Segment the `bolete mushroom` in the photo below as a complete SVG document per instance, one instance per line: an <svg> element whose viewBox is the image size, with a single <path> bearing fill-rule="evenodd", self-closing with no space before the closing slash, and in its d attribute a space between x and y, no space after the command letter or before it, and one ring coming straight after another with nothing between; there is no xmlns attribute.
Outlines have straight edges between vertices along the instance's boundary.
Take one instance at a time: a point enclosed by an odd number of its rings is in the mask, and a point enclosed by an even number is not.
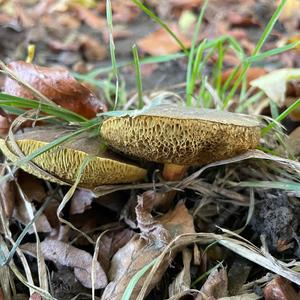
<svg viewBox="0 0 300 300"><path fill-rule="evenodd" d="M145 110L135 116L112 117L104 121L101 128L101 134L104 140L114 149L134 157L164 164L163 177L167 180L179 180L184 174L188 166L207 164L216 161L229 158L246 151L251 148L255 148L259 142L260 132L259 122L251 116L210 109L203 109L172 104L161 104Z"/></svg>
<svg viewBox="0 0 300 300"><path fill-rule="evenodd" d="M93 188L100 185L107 184L128 183L138 181L146 176L146 170L132 164L127 163L109 150L100 150L100 138L93 136L92 138L85 133L71 141L64 143L48 151L43 153L32 160L36 167L29 164L25 164L21 166L23 170L45 180L61 184L73 184L77 177L80 166L88 156L92 157L84 169L80 179L79 186L89 188ZM48 143L65 134L70 132L65 129L51 128L35 128L35 129L15 135L15 139L18 146L25 156L30 154ZM17 152L11 141L6 141L0 138L0 148L7 158L13 162L18 160Z"/></svg>

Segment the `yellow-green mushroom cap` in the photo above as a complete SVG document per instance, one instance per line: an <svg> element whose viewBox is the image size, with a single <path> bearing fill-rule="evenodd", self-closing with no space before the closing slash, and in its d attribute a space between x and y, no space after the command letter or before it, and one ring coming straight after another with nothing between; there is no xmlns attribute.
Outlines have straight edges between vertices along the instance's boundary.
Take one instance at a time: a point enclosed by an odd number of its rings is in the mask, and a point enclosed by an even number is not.
<svg viewBox="0 0 300 300"><path fill-rule="evenodd" d="M223 159L227 159L257 146L260 138L260 125L258 121L252 117L246 115L216 110L195 108L171 104L164 104L152 107L134 116L113 117L104 121L101 128L101 134L103 138L112 148L134 157L156 162L183 165L200 165Z"/></svg>
<svg viewBox="0 0 300 300"><path fill-rule="evenodd" d="M87 188L93 188L100 185L107 184L114 184L135 182L144 178L146 174L146 170L132 164L127 163L118 156L110 151L104 150L100 151L100 141L99 137L91 137L86 134L82 134L74 140L60 145L48 151L43 153L31 161L38 167L28 164L20 165L23 170L40 178L53 182L61 184L73 184L77 177L80 167L87 157L91 158L84 169L81 175L79 186ZM15 135L15 139L18 146L24 155L29 155L40 148L59 137L70 132L64 129L50 128L45 129L41 128L36 128L27 132ZM12 162L16 162L19 158L12 142L0 138L0 148L6 157Z"/></svg>

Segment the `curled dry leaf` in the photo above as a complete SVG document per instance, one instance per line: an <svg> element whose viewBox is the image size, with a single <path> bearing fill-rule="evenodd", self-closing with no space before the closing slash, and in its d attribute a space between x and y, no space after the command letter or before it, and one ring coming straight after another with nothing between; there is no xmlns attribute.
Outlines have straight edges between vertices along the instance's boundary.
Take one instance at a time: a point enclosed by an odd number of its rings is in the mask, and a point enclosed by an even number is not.
<svg viewBox="0 0 300 300"><path fill-rule="evenodd" d="M292 80L300 79L300 69L278 69L256 79L251 82L251 86L256 87L260 89L271 99L277 103L280 108L284 105L285 97L287 89L287 83Z"/></svg>
<svg viewBox="0 0 300 300"><path fill-rule="evenodd" d="M141 11L131 0L115 0L113 1L112 1L113 21L117 23L119 22L124 23L128 23L133 21L140 15Z"/></svg>
<svg viewBox="0 0 300 300"><path fill-rule="evenodd" d="M181 50L181 49L177 42L171 37L169 33L162 28L160 28L143 38L138 41L138 45L142 51L154 56L165 55L175 53ZM176 24L171 24L169 27L177 36L183 44L188 48L191 44L191 40L187 37L181 32Z"/></svg>
<svg viewBox="0 0 300 300"><path fill-rule="evenodd" d="M143 197L139 197L138 205L136 209L138 224L142 234L135 234L131 240L114 255L111 262L111 267L109 273L110 282L104 292L102 299L120 299L133 276L144 267L150 263L160 255L170 241L179 234L195 232L194 227L191 228L192 221L192 217L189 213L183 202L179 202L175 209L162 218L155 220L151 215L152 204L148 202L144 203ZM174 252L164 258L159 267L152 278L151 284L148 293L160 281L169 264L176 253ZM131 295L132 299L136 298L146 278L145 273L135 286Z"/></svg>
<svg viewBox="0 0 300 300"><path fill-rule="evenodd" d="M32 202L35 201L42 204L45 199L46 195L46 193L45 189L43 185L43 181L34 176L24 172L20 170L18 173L18 182L23 192L26 196L28 201Z"/></svg>
<svg viewBox="0 0 300 300"><path fill-rule="evenodd" d="M9 218L12 216L14 210L16 198L16 187L14 182L9 180L5 180L0 182L0 200L6 216ZM0 166L0 175L3 176L5 170L4 166Z"/></svg>
<svg viewBox="0 0 300 300"><path fill-rule="evenodd" d="M278 276L269 283L267 285L264 289L264 296L266 300L299 300L300 296L295 290L292 286L290 282L283 278L279 276Z"/></svg>
<svg viewBox="0 0 300 300"><path fill-rule="evenodd" d="M37 292L35 292L30 296L29 300L42 300L41 294L40 296Z"/></svg>
<svg viewBox="0 0 300 300"><path fill-rule="evenodd" d="M133 237L134 233L132 230L128 229L124 229L122 230L110 232L101 237L101 241L99 251L98 260L101 264L101 265L106 272L109 270L110 262L110 260L118 250L128 243L131 238Z"/></svg>
<svg viewBox="0 0 300 300"><path fill-rule="evenodd" d="M103 31L105 27L106 29L106 19L102 16L100 16L96 14L91 10L87 8L80 4L74 3L73 2L70 6L71 10L75 12L79 19L86 23L89 27L98 31Z"/></svg>
<svg viewBox="0 0 300 300"><path fill-rule="evenodd" d="M94 195L91 191L82 189L77 189L79 190L76 190L71 200L71 203L69 213L72 214L80 214L84 212L88 209L91 208L91 204L95 196Z"/></svg>
<svg viewBox="0 0 300 300"><path fill-rule="evenodd" d="M105 59L107 57L107 53L106 48L101 45L99 40L96 39L88 35L82 35L80 38L80 49L82 52L84 59L90 61L97 61Z"/></svg>
<svg viewBox="0 0 300 300"><path fill-rule="evenodd" d="M191 265L192 254L190 250L188 249L183 249L182 253L183 267L182 271L177 275L174 281L170 284L169 289L169 297L172 297L177 295L175 294L179 294L186 290L190 289L191 282L190 263Z"/></svg>
<svg viewBox="0 0 300 300"><path fill-rule="evenodd" d="M21 61L17 61L9 64L8 66L17 76L56 103L66 108L87 118L91 118L95 117L97 113L101 112L104 108L103 104L96 97L92 92L79 82L74 79L69 73L67 69L60 67L43 67ZM8 77L5 82L4 87L4 92L16 96L30 99L34 99L34 97L30 91L22 86L12 79Z"/></svg>
<svg viewBox="0 0 300 300"><path fill-rule="evenodd" d="M227 274L226 270L223 268L219 270L216 269L212 271L206 281L202 287L200 291L200 294L197 295L196 300L202 300L211 299L208 297L212 297L212 299L218 299L227 296L228 290L228 281Z"/></svg>
<svg viewBox="0 0 300 300"><path fill-rule="evenodd" d="M31 221L31 218L26 209L24 201L27 201L22 199L18 195L15 199L15 204L12 216L15 220L19 221L21 224L26 225ZM46 214L41 214L37 219L35 222L36 227L38 232L40 232L47 233L52 231L52 228L45 215ZM33 231L32 226L28 233L33 233ZM37 212L35 211L37 210L33 209L33 213Z"/></svg>
<svg viewBox="0 0 300 300"><path fill-rule="evenodd" d="M91 274L92 260L92 256L87 252L83 250L77 248L69 244L60 241L47 239L40 243L41 249L45 259L53 261L55 263L73 268L75 277L80 281L82 285L88 288L92 288ZM100 264L98 261L95 265L95 289L104 288L107 284L107 277ZM23 245L22 244L22 249L32 255L36 255L36 245L28 243Z"/></svg>

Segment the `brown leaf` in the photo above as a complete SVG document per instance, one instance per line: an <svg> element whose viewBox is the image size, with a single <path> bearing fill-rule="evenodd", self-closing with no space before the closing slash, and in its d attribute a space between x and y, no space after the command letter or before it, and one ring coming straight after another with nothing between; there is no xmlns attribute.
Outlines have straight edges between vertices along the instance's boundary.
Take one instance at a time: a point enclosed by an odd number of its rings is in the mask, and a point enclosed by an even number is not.
<svg viewBox="0 0 300 300"><path fill-rule="evenodd" d="M279 276L275 278L270 282L267 285L264 289L264 294L265 300L299 300L300 296L295 290L290 283L290 282L283 278Z"/></svg>
<svg viewBox="0 0 300 300"><path fill-rule="evenodd" d="M98 260L105 271L108 272L109 270L111 257L112 258L116 252L126 244L127 244L132 237L133 237L134 233L132 230L128 229L122 229L124 230L110 232L104 235L101 239L101 241L99 251Z"/></svg>
<svg viewBox="0 0 300 300"><path fill-rule="evenodd" d="M190 250L186 248L187 249L183 249L182 253L183 267L182 271L177 275L174 281L170 284L169 289L169 297L173 297L177 294L179 294L186 290L190 289L191 281L190 265L191 263L192 255Z"/></svg>
<svg viewBox="0 0 300 300"><path fill-rule="evenodd" d="M142 268L154 260L163 250L164 246L156 243L156 241L143 239L139 234L135 234L133 238L123 247L116 253L112 259L109 274L110 283L106 287L102 296L102 300L116 300L121 298L131 278ZM169 264L170 257L167 257L160 266L152 280L152 289L160 280ZM143 276L136 285L132 293L132 299L136 299L138 293L142 286L146 276Z"/></svg>
<svg viewBox="0 0 300 300"><path fill-rule="evenodd" d="M299 0L287 0L287 1L279 17L280 20L284 25L287 29L288 32L293 32L298 29L299 22L300 18L299 16L300 2Z"/></svg>
<svg viewBox="0 0 300 300"><path fill-rule="evenodd" d="M227 15L228 22L233 26L246 27L259 25L258 20L254 18L254 16L253 15L244 13L245 14L239 14L238 12L234 11L230 11Z"/></svg>
<svg viewBox="0 0 300 300"><path fill-rule="evenodd" d="M177 42L171 37L169 33L162 28L160 28L143 38L138 41L138 45L141 49L141 50L154 56L165 55L175 53L181 50L181 49ZM188 48L191 44L191 40L179 31L178 27L175 23L170 25L171 30L175 33L182 43Z"/></svg>
<svg viewBox="0 0 300 300"><path fill-rule="evenodd" d="M0 183L0 199L6 216L9 218L12 216L14 210L16 198L16 187L14 182L9 180L5 180ZM1 176L5 175L4 174L5 169L2 165L0 171Z"/></svg>
<svg viewBox="0 0 300 300"><path fill-rule="evenodd" d="M95 117L97 113L101 112L104 108L102 103L96 97L93 93L79 82L74 79L65 68L54 67L48 68L26 63L22 61L9 63L8 67L23 80L56 103L62 106L87 118L91 118ZM15 81L8 77L5 82L4 88L4 92L16 96L31 99L35 98L29 90L21 86Z"/></svg>
<svg viewBox="0 0 300 300"><path fill-rule="evenodd" d="M133 21L140 15L141 11L131 0L115 0L113 1L112 1L113 21L117 23L119 22L122 23L128 23Z"/></svg>
<svg viewBox="0 0 300 300"><path fill-rule="evenodd" d="M31 219L26 209L24 202L20 197L16 197L16 199L13 213L12 217L21 223L21 224L26 225L31 221ZM45 215L41 214L35 222L36 227L38 232L40 232L47 233L52 231L52 229ZM33 233L32 227L29 231L29 233ZM35 214L35 209L34 212Z"/></svg>
<svg viewBox="0 0 300 300"><path fill-rule="evenodd" d="M180 234L188 232L195 232L193 227L191 230L192 218L182 201L177 205L174 211L167 214L167 216L156 220L152 217L151 212L153 204L149 201L144 201L144 197L139 197L136 209L137 219L141 234L135 234L132 239L113 256L109 273L110 282L104 292L102 299L119 299L124 292L129 282L134 275L145 266L152 262L157 257L161 254L172 238ZM156 271L152 279L148 293L160 281L169 264L176 253L174 250L170 255L165 256L159 267ZM145 280L145 274L137 283L132 293L132 299L136 298ZM175 229L175 218L177 221L177 226ZM170 230L169 232L166 228Z"/></svg>
<svg viewBox="0 0 300 300"><path fill-rule="evenodd" d="M193 219L189 213L183 201L178 202L178 203L173 211L170 211L158 219L160 223L162 223L165 228L170 232L172 238L174 238L179 235L181 234L190 233L195 233L194 222L193 224Z"/></svg>
<svg viewBox="0 0 300 300"><path fill-rule="evenodd" d="M93 29L100 31L104 29L106 26L106 20L104 17L97 15L91 10L87 8L82 5L74 3L73 2L70 6L71 9L75 12L79 19L86 23L87 25Z"/></svg>
<svg viewBox="0 0 300 300"><path fill-rule="evenodd" d="M249 69L248 70L246 75L248 86L249 88L249 83L253 80L254 80L266 74L268 72L263 68L257 67L253 67ZM224 84L229 77L232 73L234 69L235 68L230 68L222 73L222 83ZM232 85L236 80L241 74L241 71L239 71L232 81Z"/></svg>
<svg viewBox="0 0 300 300"><path fill-rule="evenodd" d="M91 204L95 196L94 195L91 191L82 189L77 189L79 190L76 190L71 200L71 203L69 212L71 215L74 214L80 214L84 212L88 209L91 208Z"/></svg>
<svg viewBox="0 0 300 300"><path fill-rule="evenodd" d="M107 53L106 48L101 45L99 40L87 35L82 35L80 38L80 50L82 51L84 59L85 59L89 61L97 61L105 59L107 57Z"/></svg>
<svg viewBox="0 0 300 300"><path fill-rule="evenodd" d="M28 213L26 209L24 201L19 197L16 197L14 209L12 217L16 220L20 222L21 224L26 225L31 221L31 218ZM52 231L52 228L47 219L45 215L46 214L41 214L37 219L35 222L36 227L38 232L48 233ZM28 233L33 233L33 231L32 226ZM33 209L33 213L37 212L35 211L37 210Z"/></svg>
<svg viewBox="0 0 300 300"><path fill-rule="evenodd" d="M35 292L30 296L29 300L42 300L42 297L36 292Z"/></svg>
<svg viewBox="0 0 300 300"><path fill-rule="evenodd" d="M79 249L73 246L66 243L54 240L47 239L41 242L41 249L45 259L53 261L55 263L73 268L75 277L80 281L82 285L88 288L92 287L91 277L92 257L88 252ZM95 274L95 289L99 289L105 287L107 284L107 277L99 263L96 263ZM23 245L22 244L22 249L26 251L35 256L36 246L37 245L28 243Z"/></svg>
<svg viewBox="0 0 300 300"><path fill-rule="evenodd" d="M216 269L212 271L202 287L200 291L201 293L197 295L196 300L204 300L210 297L212 297L212 299L219 299L219 298L227 296L228 290L228 281L227 274L226 270L223 268L219 270Z"/></svg>
<svg viewBox="0 0 300 300"><path fill-rule="evenodd" d="M46 193L45 189L43 185L43 181L34 176L29 174L22 171L21 170L18 174L18 182L23 192L26 196L28 201L31 201L29 202L35 201L41 203L45 200L46 194Z"/></svg>
<svg viewBox="0 0 300 300"><path fill-rule="evenodd" d="M0 134L1 136L5 136L7 133L10 127L11 123L8 117L6 117L0 114Z"/></svg>

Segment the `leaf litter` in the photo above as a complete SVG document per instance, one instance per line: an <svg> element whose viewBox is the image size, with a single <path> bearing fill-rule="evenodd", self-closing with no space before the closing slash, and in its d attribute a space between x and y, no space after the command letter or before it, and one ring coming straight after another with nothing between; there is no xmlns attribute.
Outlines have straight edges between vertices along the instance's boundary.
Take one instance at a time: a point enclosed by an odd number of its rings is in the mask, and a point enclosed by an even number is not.
<svg viewBox="0 0 300 300"><path fill-rule="evenodd" d="M8 245L13 245L13 240L7 230L11 228L14 234L18 233L33 220L28 204L34 214L43 204L50 193L53 198L35 223L37 232L50 231L40 234L41 243L31 228L28 233L17 252L21 258L23 246L30 248L31 255L37 255L36 246L40 247L52 273L67 278L64 284L68 285L76 277L86 286L93 289L93 295L96 300L102 294L98 290L100 283L104 290L103 298L113 295L143 299L147 293L153 298L158 293L167 295L172 299L182 299L187 296L197 299L258 299L263 293L266 299L296 299L298 295L290 281L299 284L298 262L294 260L299 249L297 220L298 216L299 178L299 164L288 149L268 134L262 138L262 145L270 147L272 155L255 150L231 159L192 170L187 178L179 182L164 182L154 175L152 183L98 187L94 192L78 189L73 196L70 192L56 215L59 204L67 192L66 188L57 188L48 183L24 177L19 171L8 181L1 182L1 198L3 209L1 225ZM100 1L95 12L89 6L70 1L64 2L48 1L36 6L31 19L21 3L16 11L20 26L29 31L39 17L47 29L53 28L53 17L65 28L79 29L79 24L69 11L76 15L90 28L105 36L105 30L100 26L104 23L105 5ZM214 0L203 25L205 34L213 35L213 31L234 35L244 41L242 44L246 53L251 53L254 44L247 37L247 29L261 28L264 23L259 13L255 14L255 1L243 1L244 7L223 15L214 12L232 8L233 1L226 1L222 5ZM202 1L172 1L163 5L155 1L150 1L160 15L172 16L171 20L179 20L183 31L193 30L193 17ZM69 44L63 44L59 35L52 45L56 53L80 53L80 63L86 71L89 67L86 62L105 59L98 47L97 39L83 38L80 45L70 37ZM130 1L113 1L113 20L125 24L125 39L127 26L131 21L139 22L140 12ZM237 278L231 276L229 265L224 268L220 261L230 262L241 256L251 261L247 277L241 279L238 291L233 293L229 283ZM291 104L299 95L296 81L280 78L280 92L275 94L280 109ZM23 283L30 286L31 299L50 298L46 287L41 286L46 292L35 286L26 260L34 262L29 255L21 259L28 279L22 278L11 261L9 267ZM160 194L174 188L178 193L175 209L163 214L159 210ZM296 1L289 1L280 19L287 28L296 28L297 18L293 8L298 6ZM224 62L233 68L241 62L232 51L224 55ZM265 70L250 68L248 74L247 82L260 77ZM3 114L2 128L5 134L11 122L9 114ZM266 106L255 111L251 105L246 109L260 113L268 107L270 92L266 91ZM17 182L28 200L22 202L15 190ZM149 43L147 52L156 51L158 39L154 38ZM297 56L291 54L288 58L289 67L295 67ZM14 90L23 89L22 97L35 98L23 87L19 86ZM259 86L263 91L275 89L268 82ZM126 213L123 206L130 197L134 200ZM179 51L169 47L170 42L163 50L165 54ZM45 79L37 82L42 85L42 93L55 102L44 90ZM149 77L160 70L156 64L153 72L150 67ZM282 276L266 275L264 268ZM58 299L69 297L62 293L55 292ZM289 37L277 32L283 43ZM222 73L225 82L232 70ZM7 296L7 283L1 283L3 290ZM87 290L81 290L75 297L82 297ZM220 58L216 55L210 60L215 64ZM200 276L200 283L193 285ZM33 67L29 65L24 74ZM49 87L56 81L52 78ZM274 44L270 38L268 46ZM222 246L214 245L215 240ZM235 232L241 232L242 236L238 236ZM283 133L279 136L285 141ZM81 238L87 234L89 239ZM43 70L34 75L43 74ZM276 133L282 130L276 127ZM79 106L78 113L83 113ZM251 223L246 219L251 216ZM67 226L62 226L63 219ZM104 281L107 276L110 282ZM163 37L161 45L166 41Z"/></svg>

